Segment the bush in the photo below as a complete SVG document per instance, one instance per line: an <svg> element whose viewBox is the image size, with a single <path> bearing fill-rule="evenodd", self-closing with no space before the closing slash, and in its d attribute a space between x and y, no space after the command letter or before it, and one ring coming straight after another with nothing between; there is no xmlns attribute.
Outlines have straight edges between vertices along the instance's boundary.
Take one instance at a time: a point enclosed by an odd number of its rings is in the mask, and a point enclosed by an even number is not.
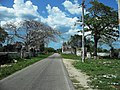
<svg viewBox="0 0 120 90"><path fill-rule="evenodd" d="M0 65L12 62L12 58L7 54L3 55L0 55Z"/></svg>
<svg viewBox="0 0 120 90"><path fill-rule="evenodd" d="M28 55L28 56L24 58L26 59L30 59L32 58Z"/></svg>
<svg viewBox="0 0 120 90"><path fill-rule="evenodd" d="M3 49L5 48L1 47L0 48L0 52L3 52Z"/></svg>

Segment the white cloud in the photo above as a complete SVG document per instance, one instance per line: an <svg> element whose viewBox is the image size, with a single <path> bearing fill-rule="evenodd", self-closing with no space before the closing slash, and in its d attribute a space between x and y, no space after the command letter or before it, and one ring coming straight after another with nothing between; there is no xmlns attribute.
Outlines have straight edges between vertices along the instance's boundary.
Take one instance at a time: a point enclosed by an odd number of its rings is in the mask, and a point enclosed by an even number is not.
<svg viewBox="0 0 120 90"><path fill-rule="evenodd" d="M38 10L38 7L34 5L33 5L31 1L28 1L24 2L24 0L14 0L13 8L9 8L2 6L0 6L0 14L1 12L0 17L0 21L5 22L14 21L12 22L19 21L25 19L39 19L40 21L40 16L37 10Z"/></svg>
<svg viewBox="0 0 120 90"><path fill-rule="evenodd" d="M63 26L66 27L71 27L71 25L74 25L75 21L76 23L77 17L71 18L66 15L65 12L61 11L58 7L51 7L48 3L48 6L46 8L49 15L48 16L45 20L44 18L44 22L45 22L49 23L47 24L53 27L54 28L58 28Z"/></svg>
<svg viewBox="0 0 120 90"><path fill-rule="evenodd" d="M58 28L57 29L61 27L67 27L71 28L71 26L73 26L77 19L77 17L72 18L68 16L65 12L61 11L58 7L51 7L48 3L48 7L47 5L46 8L48 13L48 17L46 18L43 17L39 15L38 10L37 12L38 8L38 7L34 5L33 5L31 1L28 1L24 2L24 0L14 0L13 8L9 8L2 6L0 6L0 10L1 16L0 14L0 19L3 24L6 22L12 21L13 22L19 21L25 19L33 19L38 21L42 21L42 22L46 23L54 28ZM77 4L77 1L76 2Z"/></svg>
<svg viewBox="0 0 120 90"><path fill-rule="evenodd" d="M24 0L14 0L14 3L20 5L18 4L23 4L24 2Z"/></svg>
<svg viewBox="0 0 120 90"><path fill-rule="evenodd" d="M38 11L37 13L38 7L34 5L33 5L31 1L26 1L25 3L21 2L19 3L15 3L13 6L16 13L16 16L23 18L28 18L26 17L33 19L37 17L39 17ZM18 0L18 1L19 1L20 0ZM18 6L18 4L19 4L19 5Z"/></svg>
<svg viewBox="0 0 120 90"><path fill-rule="evenodd" d="M13 8L9 8L1 6L0 7L0 21L5 20L7 20L9 18L14 18L15 17L14 14L14 9Z"/></svg>
<svg viewBox="0 0 120 90"><path fill-rule="evenodd" d="M80 32L79 31L78 33L79 29L75 29L74 31L74 29L70 29L69 31L64 34L75 35L75 34L79 35Z"/></svg>
<svg viewBox="0 0 120 90"><path fill-rule="evenodd" d="M68 10L71 14L79 14L77 15L82 14L82 7L79 5L78 0L74 0L75 3L70 2L72 1L66 0L67 1L63 2L63 5L67 11ZM89 13L85 11L87 10L85 10L83 11L86 13Z"/></svg>
<svg viewBox="0 0 120 90"><path fill-rule="evenodd" d="M70 29L69 31L64 34L75 35L75 34L78 35L82 35L82 32L80 32L80 29ZM91 37L91 31L86 32L84 34L85 36L90 35Z"/></svg>
<svg viewBox="0 0 120 90"><path fill-rule="evenodd" d="M26 1L24 4L23 0L22 1L18 0L15 0L14 2L15 4L13 6L14 9L16 13L15 13L17 17L22 18L29 18L27 19L31 18L29 19L35 19L33 18L39 17L38 11L37 13L38 7L34 5L33 5L31 1Z"/></svg>
<svg viewBox="0 0 120 90"><path fill-rule="evenodd" d="M68 10L71 14L81 14L82 13L82 9L79 5L77 0L75 2L75 4L74 4L70 1L66 0L63 4L63 5L67 11Z"/></svg>
<svg viewBox="0 0 120 90"><path fill-rule="evenodd" d="M0 6L0 14L1 12L0 19L2 24L6 24L4 23L8 21L12 21L14 22L19 21L25 19L33 19L39 21L41 20L42 22L46 23L54 28L58 29L62 27L63 29L63 27L67 27L69 31L68 33L73 33L72 31L72 27L75 23L77 19L77 17L72 18L65 13L67 12L64 12L57 7L52 7L48 4L46 7L48 13L48 17L46 18L43 17L39 15L38 10L37 12L38 8L38 7L34 5L33 5L31 1L28 1L24 2L24 0L14 0L13 8L9 8L2 6ZM71 5L72 5L75 6L71 3L70 2L70 1L67 2L66 0L64 3L69 3L70 5L66 6L69 7ZM75 5L78 3L77 0L75 0Z"/></svg>

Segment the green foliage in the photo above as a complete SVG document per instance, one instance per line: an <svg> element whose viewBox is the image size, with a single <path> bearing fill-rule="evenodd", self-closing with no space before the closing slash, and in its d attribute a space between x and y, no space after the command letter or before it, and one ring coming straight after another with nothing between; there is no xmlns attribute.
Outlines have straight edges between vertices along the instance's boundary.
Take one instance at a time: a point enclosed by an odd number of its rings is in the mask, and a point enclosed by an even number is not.
<svg viewBox="0 0 120 90"><path fill-rule="evenodd" d="M81 48L82 46L82 36L78 35L73 35L75 36L71 36L71 37L67 43L67 44L73 46L71 47L76 49L77 48ZM93 51L93 47L94 49L93 45L93 41L89 40L91 39L86 39L86 36L84 39L85 43L85 47L87 47L87 51L89 52ZM66 44L65 42L64 44Z"/></svg>
<svg viewBox="0 0 120 90"><path fill-rule="evenodd" d="M0 52L4 51L3 50L3 47L0 47Z"/></svg>
<svg viewBox="0 0 120 90"><path fill-rule="evenodd" d="M109 50L100 48L97 48L97 51L100 52L109 52Z"/></svg>
<svg viewBox="0 0 120 90"><path fill-rule="evenodd" d="M53 48L50 47L46 48L45 47L45 52L55 52L57 51Z"/></svg>
<svg viewBox="0 0 120 90"><path fill-rule="evenodd" d="M93 60L87 61L85 63L79 62L75 62L73 65L78 69L83 70L81 71L85 72L90 76L91 82L88 83L93 87L91 88L96 88L102 90L119 90L120 88L120 71L119 73L120 69L120 60L113 59L109 60L106 59L102 60L98 59L100 60L95 60L97 61Z"/></svg>
<svg viewBox="0 0 120 90"><path fill-rule="evenodd" d="M6 39L7 35L8 35L6 31L0 27L0 44L4 42Z"/></svg>
<svg viewBox="0 0 120 90"><path fill-rule="evenodd" d="M58 53L62 53L62 49L60 48L61 49L57 49L56 52Z"/></svg>
<svg viewBox="0 0 120 90"><path fill-rule="evenodd" d="M78 35L73 35L75 36L71 36L70 40L68 41L68 45L69 44L73 47L79 47L77 48L82 47L82 36Z"/></svg>
<svg viewBox="0 0 120 90"><path fill-rule="evenodd" d="M30 59L22 59L17 61L19 62L15 63L6 64L8 65L5 67L0 67L0 79L2 79L8 76L9 75L10 75L15 72L24 68L36 62L48 57L48 56L52 54L47 54L45 55L39 55L38 57L34 57Z"/></svg>
<svg viewBox="0 0 120 90"><path fill-rule="evenodd" d="M100 59L96 60L90 59L92 60L86 60L83 64L83 61L82 63L80 58L81 57L75 56L77 55L65 54L61 54L63 58L76 60L80 60L80 61L75 61L73 64L75 68L79 69L83 72L84 72L88 75L90 76L91 81L87 83L89 83L91 87L91 88L103 90L120 90L120 71L119 73L120 69L120 59Z"/></svg>
<svg viewBox="0 0 120 90"><path fill-rule="evenodd" d="M61 54L62 57L66 59L67 59L80 60L81 58L81 57L74 54Z"/></svg>
<svg viewBox="0 0 120 90"><path fill-rule="evenodd" d="M11 63L13 59L12 58L12 57L7 54L3 55L0 55L0 65L8 63Z"/></svg>
<svg viewBox="0 0 120 90"><path fill-rule="evenodd" d="M94 56L98 55L97 54L97 45L99 41L100 40L104 42L106 40L116 40L119 34L118 30L115 30L115 28L118 28L118 15L116 11L112 8L107 6L102 3L101 3L96 0L91 2L90 2L92 6L88 9L88 11L89 13L85 15L85 25L89 27L89 28L85 30L87 31L91 31L94 39Z"/></svg>

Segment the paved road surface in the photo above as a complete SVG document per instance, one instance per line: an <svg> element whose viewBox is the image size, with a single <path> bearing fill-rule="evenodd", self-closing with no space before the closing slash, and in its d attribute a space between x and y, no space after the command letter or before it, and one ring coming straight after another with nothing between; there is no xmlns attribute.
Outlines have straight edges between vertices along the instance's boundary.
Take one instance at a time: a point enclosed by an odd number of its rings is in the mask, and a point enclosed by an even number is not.
<svg viewBox="0 0 120 90"><path fill-rule="evenodd" d="M0 81L0 90L74 90L73 86L69 78L68 79L68 75L61 59L59 54L56 53L54 54L48 58L38 62L22 70L17 72L10 76Z"/></svg>

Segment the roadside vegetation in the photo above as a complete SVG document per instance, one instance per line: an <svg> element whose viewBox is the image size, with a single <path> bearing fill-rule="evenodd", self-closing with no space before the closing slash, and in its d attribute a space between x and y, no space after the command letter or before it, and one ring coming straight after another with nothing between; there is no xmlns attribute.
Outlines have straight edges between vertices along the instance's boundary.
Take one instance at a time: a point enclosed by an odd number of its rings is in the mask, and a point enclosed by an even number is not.
<svg viewBox="0 0 120 90"><path fill-rule="evenodd" d="M74 54L61 54L63 58L67 59L80 60L82 58Z"/></svg>
<svg viewBox="0 0 120 90"><path fill-rule="evenodd" d="M92 81L88 82L91 87L91 88L95 89L106 90L120 90L120 60L118 59L102 59L92 60L94 59L87 60L83 63L80 61L82 60L78 59L78 57L77 55L76 58L77 61L76 61L73 64L75 68L79 69L83 72L84 72L88 75L90 76L90 80ZM71 55L67 55L63 54L65 55L62 54L63 59L64 58L73 59L74 59L75 60L75 56L72 58L72 56ZM80 60L79 62L78 60Z"/></svg>
<svg viewBox="0 0 120 90"><path fill-rule="evenodd" d="M4 64L6 65L1 65L0 70L0 80L8 76L9 75L13 74L13 73L26 67L32 64L45 58L46 58L51 55L50 53L48 54L41 54L36 57L33 57L29 59L24 59L14 60L14 63Z"/></svg>

